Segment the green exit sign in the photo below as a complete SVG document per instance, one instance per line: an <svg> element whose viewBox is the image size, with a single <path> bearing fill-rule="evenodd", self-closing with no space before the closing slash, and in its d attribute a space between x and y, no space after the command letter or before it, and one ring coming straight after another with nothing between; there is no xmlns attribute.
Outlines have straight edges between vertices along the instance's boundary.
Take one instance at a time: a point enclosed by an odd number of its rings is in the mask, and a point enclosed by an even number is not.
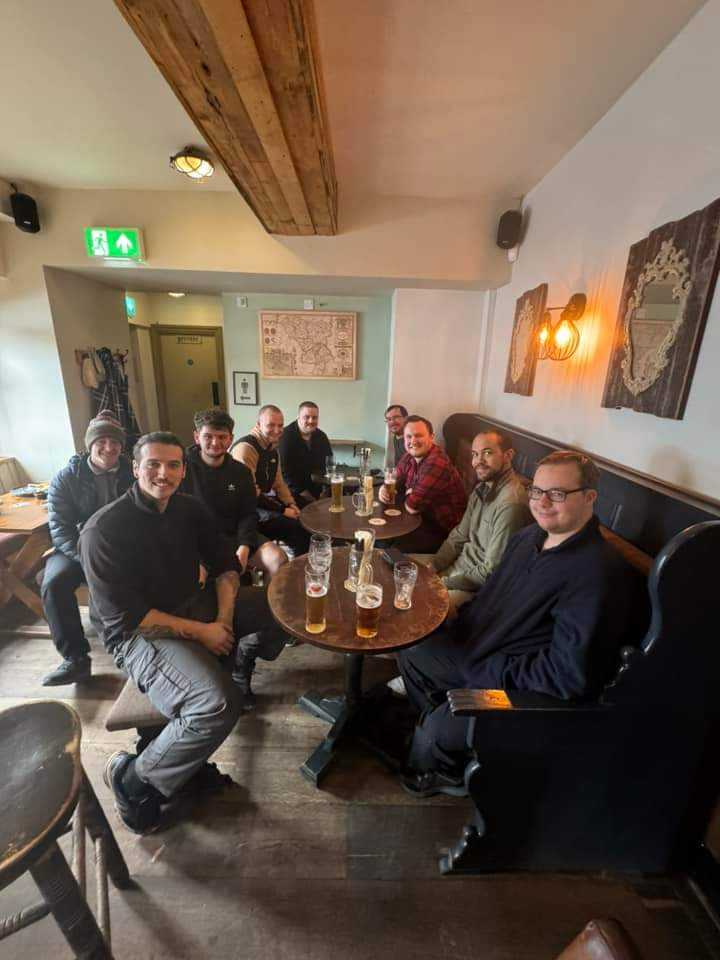
<svg viewBox="0 0 720 960"><path fill-rule="evenodd" d="M89 227L84 229L86 252L89 257L115 260L138 261L144 260L144 255L142 231L138 228Z"/></svg>

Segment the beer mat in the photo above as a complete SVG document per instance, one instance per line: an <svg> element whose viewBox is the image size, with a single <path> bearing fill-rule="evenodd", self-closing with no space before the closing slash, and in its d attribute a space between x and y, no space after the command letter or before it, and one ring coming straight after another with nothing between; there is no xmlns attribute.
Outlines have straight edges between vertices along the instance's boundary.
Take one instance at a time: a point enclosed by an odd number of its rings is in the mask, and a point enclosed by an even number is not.
<svg viewBox="0 0 720 960"><path fill-rule="evenodd" d="M372 525L378 526L385 525L387 521L382 518L371 518L368 522Z"/></svg>
<svg viewBox="0 0 720 960"><path fill-rule="evenodd" d="M394 517L401 516L401 510L392 508L384 511L386 516Z"/></svg>

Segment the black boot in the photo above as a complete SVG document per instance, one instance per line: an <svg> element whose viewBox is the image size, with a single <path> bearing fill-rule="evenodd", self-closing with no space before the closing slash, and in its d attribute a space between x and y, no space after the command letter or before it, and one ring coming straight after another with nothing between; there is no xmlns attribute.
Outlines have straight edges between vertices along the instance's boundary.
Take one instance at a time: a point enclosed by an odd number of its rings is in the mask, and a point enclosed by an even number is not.
<svg viewBox="0 0 720 960"><path fill-rule="evenodd" d="M251 687L251 680L255 665L255 658L243 655L238 651L236 660L232 675L233 681L240 690L243 695L243 701L242 706L244 710L249 711L255 709L256 703L256 699Z"/></svg>

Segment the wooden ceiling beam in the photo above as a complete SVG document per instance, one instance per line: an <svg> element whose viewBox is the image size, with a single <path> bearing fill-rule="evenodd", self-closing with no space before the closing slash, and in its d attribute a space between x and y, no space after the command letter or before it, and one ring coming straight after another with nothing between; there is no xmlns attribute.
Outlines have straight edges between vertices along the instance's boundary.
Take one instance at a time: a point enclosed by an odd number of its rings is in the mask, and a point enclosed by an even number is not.
<svg viewBox="0 0 720 960"><path fill-rule="evenodd" d="M334 235L337 231L337 192L314 36L314 22L310 0L114 0L243 197L269 232L282 235Z"/></svg>

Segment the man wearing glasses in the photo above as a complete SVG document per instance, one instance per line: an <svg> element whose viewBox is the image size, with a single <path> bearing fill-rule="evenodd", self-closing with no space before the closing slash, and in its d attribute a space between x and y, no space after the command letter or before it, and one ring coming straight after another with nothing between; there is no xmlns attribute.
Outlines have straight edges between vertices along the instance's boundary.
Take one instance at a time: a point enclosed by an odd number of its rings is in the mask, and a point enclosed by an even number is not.
<svg viewBox="0 0 720 960"><path fill-rule="evenodd" d="M420 713L402 786L415 797L427 797L438 793L465 797L463 779L468 718L452 717L446 697L449 688L470 688L532 691L565 700L596 696L612 674L620 647L637 629L644 611L641 578L603 538L592 509L597 496L598 470L590 458L574 451L557 451L540 461L528 492L530 509L536 522L512 537L502 561L455 621L419 645L400 654L400 668L410 700Z"/></svg>

